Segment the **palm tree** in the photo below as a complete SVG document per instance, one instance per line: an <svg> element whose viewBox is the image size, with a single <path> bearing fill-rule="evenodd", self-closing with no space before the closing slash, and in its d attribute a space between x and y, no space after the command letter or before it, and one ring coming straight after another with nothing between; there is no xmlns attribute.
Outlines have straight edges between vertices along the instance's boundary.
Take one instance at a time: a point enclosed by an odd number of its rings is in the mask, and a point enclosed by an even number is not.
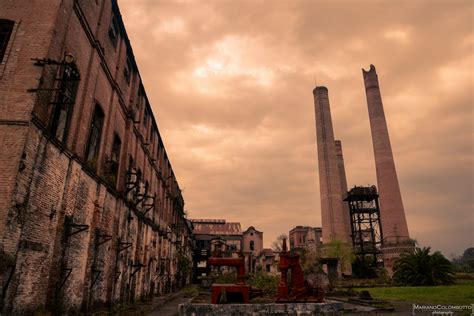
<svg viewBox="0 0 474 316"><path fill-rule="evenodd" d="M416 248L414 253L407 254L409 253L402 254L400 258L395 262L393 279L397 282L406 285L418 286L425 285L432 285L449 284L454 282L454 272L452 263L448 260L438 251L430 255L430 247L424 247L423 249L419 248Z"/></svg>

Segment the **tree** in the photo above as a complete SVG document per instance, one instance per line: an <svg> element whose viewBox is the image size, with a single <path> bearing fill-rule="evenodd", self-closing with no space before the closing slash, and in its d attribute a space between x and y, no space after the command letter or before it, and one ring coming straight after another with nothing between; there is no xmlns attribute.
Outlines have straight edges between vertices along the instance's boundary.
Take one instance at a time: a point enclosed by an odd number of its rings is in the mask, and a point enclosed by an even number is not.
<svg viewBox="0 0 474 316"><path fill-rule="evenodd" d="M360 257L359 255L354 261L352 265L352 272L354 277L364 279L370 278L374 278L377 276L376 271L376 267L373 262L372 258Z"/></svg>
<svg viewBox="0 0 474 316"><path fill-rule="evenodd" d="M318 250L309 248L311 249L305 249L302 254L301 259L301 266L305 274L307 274L311 273L320 269L320 264L319 262L320 258L320 254Z"/></svg>
<svg viewBox="0 0 474 316"><path fill-rule="evenodd" d="M277 252L281 252L282 251L283 241L285 238L287 241L287 246L289 246L288 243L288 237L286 234L282 234L277 237L277 238L272 244L272 250Z"/></svg>
<svg viewBox="0 0 474 316"><path fill-rule="evenodd" d="M422 249L417 247L414 253L408 253L402 254L400 258L395 262L393 278L396 282L406 285L418 286L425 285L432 285L449 284L454 282L454 271L452 263L448 260L438 251L430 255L430 247L425 247Z"/></svg>
<svg viewBox="0 0 474 316"><path fill-rule="evenodd" d="M464 272L469 273L474 272L474 247L470 247L465 250L462 256L453 259L452 262L454 263L455 269L458 272Z"/></svg>
<svg viewBox="0 0 474 316"><path fill-rule="evenodd" d="M350 245L340 240L334 240L324 245L324 257L329 258L336 258L341 267L345 267L349 266L354 261L355 257L354 251Z"/></svg>

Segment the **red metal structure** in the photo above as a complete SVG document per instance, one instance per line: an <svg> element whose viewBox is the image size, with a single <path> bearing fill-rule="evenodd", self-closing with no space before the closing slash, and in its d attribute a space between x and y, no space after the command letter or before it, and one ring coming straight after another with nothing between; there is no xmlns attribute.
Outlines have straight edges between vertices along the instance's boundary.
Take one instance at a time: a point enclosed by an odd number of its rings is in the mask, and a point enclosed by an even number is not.
<svg viewBox="0 0 474 316"><path fill-rule="evenodd" d="M250 299L250 285L246 285L245 280L245 261L243 257L235 258L230 258L212 257L208 259L208 265L213 266L228 266L237 268L237 284L213 284L211 287L212 291L211 302L212 304L216 304L228 302L232 301L235 299L240 300L244 303L249 303Z"/></svg>
<svg viewBox="0 0 474 316"><path fill-rule="evenodd" d="M286 239L284 239L282 250L280 257L279 269L281 272L281 279L277 290L276 301L279 302L313 301L322 301L323 299L322 291L309 288L305 279L299 260L299 254L293 253L287 251ZM287 279L287 274L290 269L291 271L291 279L289 285Z"/></svg>

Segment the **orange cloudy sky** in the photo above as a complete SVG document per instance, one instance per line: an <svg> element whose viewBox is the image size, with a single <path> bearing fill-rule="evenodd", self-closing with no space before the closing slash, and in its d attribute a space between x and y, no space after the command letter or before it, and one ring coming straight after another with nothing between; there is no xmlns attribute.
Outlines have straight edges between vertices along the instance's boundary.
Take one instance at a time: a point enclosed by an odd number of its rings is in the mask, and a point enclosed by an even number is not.
<svg viewBox="0 0 474 316"><path fill-rule="evenodd" d="M191 218L223 218L229 221L240 221L244 229L251 225L264 232L264 243L268 247L278 234L287 233L295 225L321 225L314 110L312 92L315 84L328 86L335 136L342 140L349 186L375 184L375 168L361 68L374 64L378 72L389 130L411 235L423 246L431 246L447 255L458 254L473 244L473 44L473 1L285 1L252 1L248 0L224 1L118 0L139 68L161 132Z"/></svg>

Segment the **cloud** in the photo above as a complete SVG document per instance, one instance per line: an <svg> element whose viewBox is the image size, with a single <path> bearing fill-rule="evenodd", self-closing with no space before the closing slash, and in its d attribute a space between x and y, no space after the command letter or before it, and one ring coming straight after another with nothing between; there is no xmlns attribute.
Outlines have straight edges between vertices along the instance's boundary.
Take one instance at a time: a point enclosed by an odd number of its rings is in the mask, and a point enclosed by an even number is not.
<svg viewBox="0 0 474 316"><path fill-rule="evenodd" d="M421 243L448 254L461 252L472 244L473 204L473 55L472 1L453 0L448 7L445 1L350 2L346 1L244 1L180 1L120 0L119 4L149 98L174 169L184 193L187 210L193 218L225 218L230 221L240 221L244 228L253 225L264 232L264 242L267 247L281 233L286 233L295 225L321 225L314 112L312 92L315 83L328 86L335 136L342 140L349 186L375 183L375 168L361 68L367 68L372 62L377 67L389 130L411 235Z"/></svg>

